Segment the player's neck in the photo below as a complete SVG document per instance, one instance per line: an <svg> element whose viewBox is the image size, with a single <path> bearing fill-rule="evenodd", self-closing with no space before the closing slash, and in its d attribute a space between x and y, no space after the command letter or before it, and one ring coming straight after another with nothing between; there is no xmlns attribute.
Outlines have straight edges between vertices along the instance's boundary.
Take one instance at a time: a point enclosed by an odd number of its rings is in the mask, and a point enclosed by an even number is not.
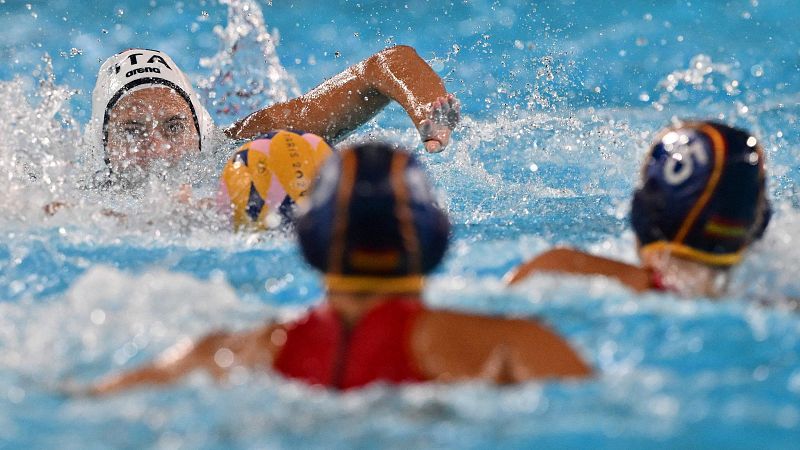
<svg viewBox="0 0 800 450"><path fill-rule="evenodd" d="M326 301L340 316L347 323L351 325L357 322L368 312L374 308L389 301L400 299L419 301L420 296L420 292L416 292L397 294L389 294L383 293L379 294L349 293L338 293L329 291L326 296Z"/></svg>

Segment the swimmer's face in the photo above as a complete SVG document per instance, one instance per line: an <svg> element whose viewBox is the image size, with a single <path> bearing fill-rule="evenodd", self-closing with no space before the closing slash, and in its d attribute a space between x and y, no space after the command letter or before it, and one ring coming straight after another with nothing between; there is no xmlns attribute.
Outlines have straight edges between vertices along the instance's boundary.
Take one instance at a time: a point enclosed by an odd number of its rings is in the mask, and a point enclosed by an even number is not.
<svg viewBox="0 0 800 450"><path fill-rule="evenodd" d="M185 155L199 151L200 137L195 126L190 106L183 97L173 90L165 87L153 87L136 91L121 98L111 109L107 126L108 137L106 149L111 168L116 172L124 172L131 168L148 169L155 161L162 161L171 166Z"/></svg>

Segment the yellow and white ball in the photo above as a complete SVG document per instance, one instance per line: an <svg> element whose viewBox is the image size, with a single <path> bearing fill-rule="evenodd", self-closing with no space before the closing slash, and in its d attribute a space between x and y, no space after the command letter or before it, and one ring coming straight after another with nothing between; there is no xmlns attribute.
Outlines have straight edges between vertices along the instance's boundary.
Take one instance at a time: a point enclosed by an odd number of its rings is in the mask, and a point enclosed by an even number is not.
<svg viewBox="0 0 800 450"><path fill-rule="evenodd" d="M257 138L243 145L226 164L222 171L218 196L218 204L221 210L230 216L235 228L250 227L261 229L273 226L277 216L280 224L281 207L285 208L293 202L298 204L305 197L321 165L332 153L331 147L320 136L299 131L278 130Z"/></svg>

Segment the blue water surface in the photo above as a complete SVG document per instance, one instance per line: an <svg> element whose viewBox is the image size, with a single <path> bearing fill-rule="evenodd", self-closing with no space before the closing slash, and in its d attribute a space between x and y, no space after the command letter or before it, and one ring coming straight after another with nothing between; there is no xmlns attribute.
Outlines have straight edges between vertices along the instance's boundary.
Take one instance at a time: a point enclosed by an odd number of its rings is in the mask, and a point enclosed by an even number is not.
<svg viewBox="0 0 800 450"><path fill-rule="evenodd" d="M383 2L359 0L325 4L309 1L88 2L0 0L0 179L5 193L0 209L0 448L409 448L796 448L800 438L800 319L790 298L799 298L798 125L800 107L800 4L759 0L586 2L560 1ZM598 372L592 381L529 383L507 388L475 383L390 387L378 385L343 394L303 386L271 375L237 373L222 386L198 374L173 389L137 391L103 400L65 395L62 387L150 360L171 345L218 327L241 328L297 314L322 294L319 277L304 264L288 230L267 234L235 233L204 216L173 208L168 192L149 193L122 222L98 213L100 204L125 209L118 199L99 199L71 187L88 151L79 134L89 115L91 91L100 62L128 46L159 48L169 53L200 85L216 68L200 61L228 48L219 33L247 17L263 17L266 27L243 34L228 70L240 81L266 72L255 35L269 31L289 86L304 91L389 45L413 45L463 102L464 119L451 144L442 154L426 155L403 109L392 105L345 142L376 136L404 144L421 158L454 224L453 245L444 263L431 278L425 299L434 307L541 318L567 337ZM627 215L642 156L653 134L676 117L713 118L746 127L758 135L766 150L775 217L766 236L733 273L729 295L720 300L684 300L668 294L637 295L608 280L542 276L510 289L500 279L510 268L553 245L566 244L632 262L637 260ZM209 98L215 87L200 90L217 122L223 125L248 112L254 105ZM77 205L49 218L41 207L53 200ZM198 176L196 189L213 189L215 176Z"/></svg>

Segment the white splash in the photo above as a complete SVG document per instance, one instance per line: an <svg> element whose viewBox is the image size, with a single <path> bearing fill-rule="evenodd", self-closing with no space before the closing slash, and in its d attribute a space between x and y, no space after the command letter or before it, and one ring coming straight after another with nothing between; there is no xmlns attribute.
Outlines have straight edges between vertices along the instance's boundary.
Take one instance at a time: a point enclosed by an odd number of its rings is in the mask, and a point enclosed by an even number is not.
<svg viewBox="0 0 800 450"><path fill-rule="evenodd" d="M111 372L135 358L148 359L183 339L195 338L216 329L241 329L278 315L276 310L261 304L241 302L231 287L219 276L204 282L188 275L155 270L138 275L130 275L109 267L95 266L78 279L63 296L41 303L24 302L0 304L0 346L5 349L0 356L0 364L39 382L55 382L84 365L94 365L99 373Z"/></svg>
<svg viewBox="0 0 800 450"><path fill-rule="evenodd" d="M736 78L733 65L713 62L710 56L703 54L697 54L691 59L687 68L676 70L665 76L658 84L658 89L662 91L654 105L659 109L672 100L682 101L688 99L690 91L717 92L724 90L728 95L735 96L740 94L740 82Z"/></svg>
<svg viewBox="0 0 800 450"><path fill-rule="evenodd" d="M300 95L300 91L296 81L285 69L281 63L277 51L279 36L277 30L269 33L259 3L252 0L220 0L221 4L228 5L228 21L225 27L218 25L213 29L220 42L219 50L214 56L200 59L200 66L211 70L210 76L198 80L197 86L207 99L209 109L212 115L228 117L233 120L241 118L252 112L274 103L281 102Z"/></svg>

